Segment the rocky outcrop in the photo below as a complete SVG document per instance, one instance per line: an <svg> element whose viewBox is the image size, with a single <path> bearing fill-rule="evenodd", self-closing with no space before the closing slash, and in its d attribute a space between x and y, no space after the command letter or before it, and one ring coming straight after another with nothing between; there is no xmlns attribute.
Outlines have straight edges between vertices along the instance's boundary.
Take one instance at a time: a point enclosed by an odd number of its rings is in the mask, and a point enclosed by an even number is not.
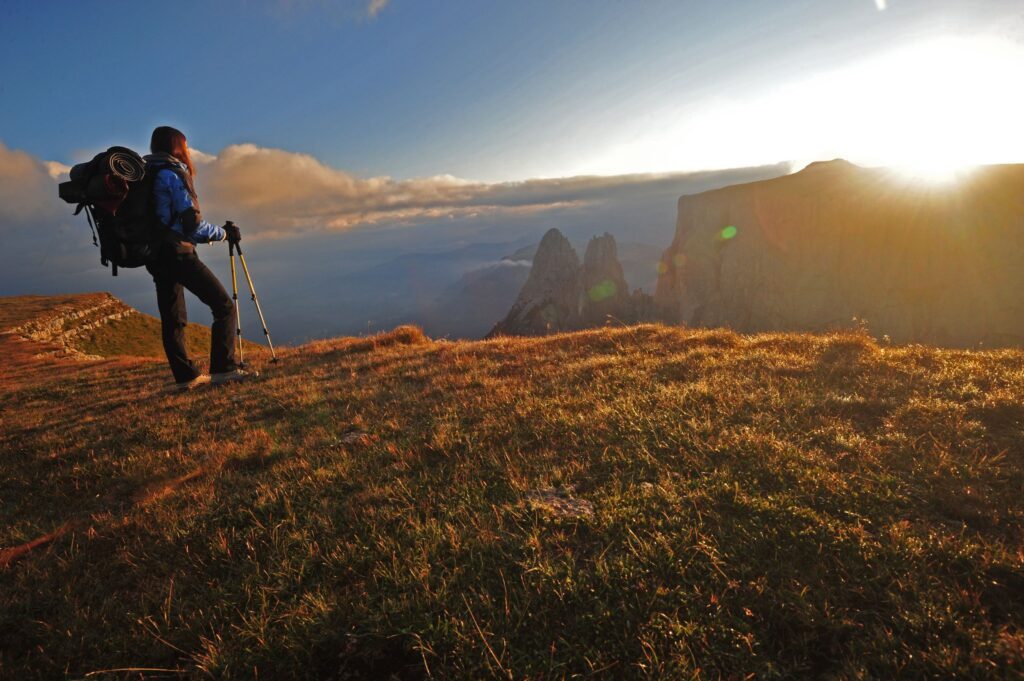
<svg viewBox="0 0 1024 681"><path fill-rule="evenodd" d="M8 329L3 332L40 344L47 349L38 356L61 356L79 359L102 359L78 350L76 341L84 335L97 328L139 313L107 292L72 297L67 303L57 305L47 312L20 325Z"/></svg>
<svg viewBox="0 0 1024 681"><path fill-rule="evenodd" d="M1024 345L1024 166L995 166L978 169L954 185L926 185L885 170L861 168L842 161L813 164L791 176L721 189L679 199L676 238L664 254L655 298L660 313L670 320L694 326L727 326L743 332L778 331L819 331L848 326L856 317L878 336L886 335L896 342L920 342L951 347Z"/></svg>
<svg viewBox="0 0 1024 681"><path fill-rule="evenodd" d="M528 278L507 316L493 328L489 335L540 335L574 329L579 326L580 266L578 256L569 242L559 230L551 229L544 236L536 252Z"/></svg>
<svg viewBox="0 0 1024 681"><path fill-rule="evenodd" d="M509 314L487 335L538 335L598 326L608 323L633 323L651 318L654 308L651 296L638 290L630 294L621 263L618 258L615 238L608 233L590 240L581 267L575 251L558 229L547 231L537 250L529 276Z"/></svg>
<svg viewBox="0 0 1024 681"><path fill-rule="evenodd" d="M592 238L587 246L580 275L581 284L580 317L583 326L598 326L609 320L625 320L632 315L632 300L617 253L616 242L612 235L606 233L602 236Z"/></svg>

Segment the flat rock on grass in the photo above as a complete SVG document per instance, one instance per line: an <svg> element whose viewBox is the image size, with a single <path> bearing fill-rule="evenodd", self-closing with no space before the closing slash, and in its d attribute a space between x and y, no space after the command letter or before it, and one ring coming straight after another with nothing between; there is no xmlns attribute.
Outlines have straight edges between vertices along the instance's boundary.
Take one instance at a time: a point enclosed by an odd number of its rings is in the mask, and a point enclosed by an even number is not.
<svg viewBox="0 0 1024 681"><path fill-rule="evenodd" d="M342 444L349 445L366 445L370 443L371 439L367 433L362 431L352 431L341 436L340 441Z"/></svg>
<svg viewBox="0 0 1024 681"><path fill-rule="evenodd" d="M572 496L574 489L570 487L562 488L547 487L528 492L525 497L527 506L531 509L561 519L591 519L594 515L594 507L592 502Z"/></svg>

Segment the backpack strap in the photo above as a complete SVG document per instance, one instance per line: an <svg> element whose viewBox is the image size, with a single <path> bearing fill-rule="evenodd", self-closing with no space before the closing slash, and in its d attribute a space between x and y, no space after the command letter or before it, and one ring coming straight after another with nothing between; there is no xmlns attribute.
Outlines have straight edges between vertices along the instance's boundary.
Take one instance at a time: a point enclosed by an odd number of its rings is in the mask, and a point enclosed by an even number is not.
<svg viewBox="0 0 1024 681"><path fill-rule="evenodd" d="M101 254L100 263L105 267L110 266L112 270L112 275L117 277L117 265L109 261L103 253L102 249L98 241L95 226L95 219L92 213L92 207L87 204L79 204L74 214L76 215L84 210L92 233L93 242L95 246L101 249Z"/></svg>
<svg viewBox="0 0 1024 681"><path fill-rule="evenodd" d="M87 203L79 203L73 215L78 216L84 209L87 219L87 221L91 229L93 242L96 247L99 247L96 230L94 224L94 217L93 219L91 208Z"/></svg>

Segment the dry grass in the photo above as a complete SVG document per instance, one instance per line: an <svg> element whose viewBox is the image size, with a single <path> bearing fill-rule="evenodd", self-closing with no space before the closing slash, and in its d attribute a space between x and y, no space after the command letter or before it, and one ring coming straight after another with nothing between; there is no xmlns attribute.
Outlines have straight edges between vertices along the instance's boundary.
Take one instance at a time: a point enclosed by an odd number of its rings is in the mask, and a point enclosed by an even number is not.
<svg viewBox="0 0 1024 681"><path fill-rule="evenodd" d="M79 339L78 347L83 353L105 357L126 356L161 358L164 354L161 339L160 320L154 317L140 313L128 318L112 322L104 327L86 333ZM210 343L210 332L208 327L191 322L186 329L186 346L191 356L204 357L209 353Z"/></svg>
<svg viewBox="0 0 1024 681"><path fill-rule="evenodd" d="M858 334L753 336L642 326L529 339L436 344L410 328L368 339L343 339L291 349L256 382L178 395L163 394L166 368L150 362L91 364L31 383L8 381L0 397L0 546L14 549L46 537L0 572L0 678L79 678L96 669L158 667L196 678L505 678L878 677L1020 676L1024 671L1023 474L1024 354L882 346ZM536 505L544 497L580 501L589 513L556 513Z"/></svg>

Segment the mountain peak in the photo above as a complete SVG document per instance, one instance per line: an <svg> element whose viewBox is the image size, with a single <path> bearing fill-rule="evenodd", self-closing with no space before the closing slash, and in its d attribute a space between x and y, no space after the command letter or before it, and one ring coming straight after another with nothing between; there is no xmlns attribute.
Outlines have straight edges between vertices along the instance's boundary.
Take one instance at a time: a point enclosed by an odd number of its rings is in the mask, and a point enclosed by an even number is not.
<svg viewBox="0 0 1024 681"><path fill-rule="evenodd" d="M826 161L816 161L809 164L803 168L800 172L841 171L847 171L861 169L859 166L845 159L837 158Z"/></svg>
<svg viewBox="0 0 1024 681"><path fill-rule="evenodd" d="M580 260L568 239L556 228L552 228L544 235L535 254L529 276L518 297L505 319L498 323L489 335L507 334L512 335L539 335L575 328L577 320L580 284L579 279Z"/></svg>

